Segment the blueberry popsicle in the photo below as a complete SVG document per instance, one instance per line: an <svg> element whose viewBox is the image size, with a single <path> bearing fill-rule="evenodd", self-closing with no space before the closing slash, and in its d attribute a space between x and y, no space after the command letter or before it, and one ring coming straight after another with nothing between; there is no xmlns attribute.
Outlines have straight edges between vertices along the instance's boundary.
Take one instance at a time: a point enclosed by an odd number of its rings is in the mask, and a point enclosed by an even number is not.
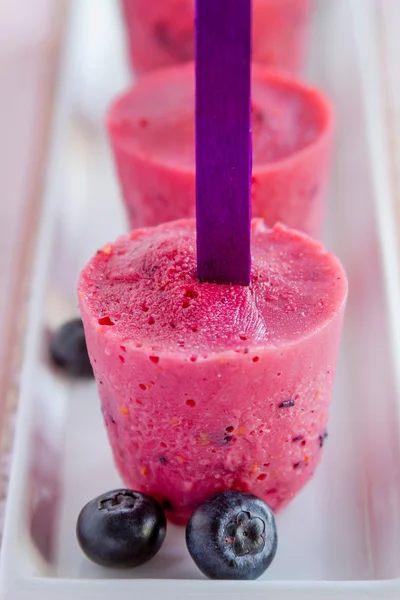
<svg viewBox="0 0 400 600"><path fill-rule="evenodd" d="M129 54L134 69L140 73L160 67L193 60L194 56L194 0L122 0L121 4L127 32ZM300 70L303 64L305 49L308 36L309 20L312 4L311 0L253 0L253 25L252 29L253 45L253 61L269 66L277 66L296 72Z"/></svg>
<svg viewBox="0 0 400 600"><path fill-rule="evenodd" d="M215 492L230 489L252 492L277 510L289 502L310 478L319 462L326 433L326 425L347 293L347 278L339 261L316 241L280 225L270 229L258 218L252 221L251 242L252 264L250 287L199 283L197 277L195 220L183 220L135 231L106 246L96 254L82 272L78 294L89 354L98 386L104 419L116 464L127 486L145 492L162 502L173 522L184 523L198 505Z"/></svg>
<svg viewBox="0 0 400 600"><path fill-rule="evenodd" d="M195 128L194 95L195 83L193 63L154 72L143 77L112 104L108 113L107 124L122 192L132 228L152 226L166 221L195 216ZM320 236L325 213L325 196L328 179L333 135L332 111L329 102L321 92L285 75L253 66L252 89L252 125L253 155L252 204L253 216L264 218L270 227L279 222L315 237Z"/></svg>

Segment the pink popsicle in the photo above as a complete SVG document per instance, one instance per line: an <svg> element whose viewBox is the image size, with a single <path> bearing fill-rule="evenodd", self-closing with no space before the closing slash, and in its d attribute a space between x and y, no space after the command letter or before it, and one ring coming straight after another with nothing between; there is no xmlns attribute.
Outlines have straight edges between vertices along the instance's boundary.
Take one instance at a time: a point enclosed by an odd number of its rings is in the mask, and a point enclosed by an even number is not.
<svg viewBox="0 0 400 600"><path fill-rule="evenodd" d="M157 68L192 60L194 56L194 0L121 0L127 33L127 45L133 68L140 73ZM309 19L312 6L311 0L253 0L253 60L266 66L281 67L298 73L303 64L309 25Z"/></svg>
<svg viewBox="0 0 400 600"><path fill-rule="evenodd" d="M89 352L100 394L104 419L118 469L127 485L146 492L164 502L172 521L183 524L197 505L214 492L226 489L248 490L267 501L274 510L280 509L295 496L312 475L320 459L325 432L347 291L346 275L338 260L317 242L297 232L278 226L270 230L259 220L253 220L251 285L247 287L200 283L197 279L195 224L193 220L184 220L137 231L106 246L96 254L83 271L79 284L79 300Z"/></svg>
<svg viewBox="0 0 400 600"><path fill-rule="evenodd" d="M107 124L123 196L132 228L150 226L179 218L194 217L195 211L194 66L189 64L154 72L143 77L131 88L113 103L108 113ZM263 217L270 226L280 222L319 238L325 212L325 198L332 147L333 120L331 106L323 93L285 75L253 66L252 92L253 166L252 201L253 216Z"/></svg>

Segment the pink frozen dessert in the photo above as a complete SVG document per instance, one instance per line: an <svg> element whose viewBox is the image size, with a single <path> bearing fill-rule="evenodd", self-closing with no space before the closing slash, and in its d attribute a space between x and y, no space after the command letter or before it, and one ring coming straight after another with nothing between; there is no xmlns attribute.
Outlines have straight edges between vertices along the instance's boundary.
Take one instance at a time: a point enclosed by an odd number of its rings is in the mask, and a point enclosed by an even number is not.
<svg viewBox="0 0 400 600"><path fill-rule="evenodd" d="M269 230L260 219L252 221L252 271L250 287L199 283L196 277L195 220L183 220L132 232L100 250L84 269L79 282L79 300L89 353L99 390L104 418L116 463L126 485L149 494L162 502L173 522L184 523L199 504L216 491L231 489L253 492L277 511L289 502L310 478L318 465L322 452L347 292L347 277L339 261L318 243L302 234L278 225Z"/></svg>
<svg viewBox="0 0 400 600"><path fill-rule="evenodd" d="M127 31L129 55L134 69L140 73L156 68L192 60L194 56L194 0L122 0L122 7ZM298 72L303 65L312 4L311 0L253 0L253 24L252 28L253 50L253 61L268 66L276 66Z"/></svg>
<svg viewBox="0 0 400 600"><path fill-rule="evenodd" d="M132 228L153 226L167 221L195 216L195 125L194 94L195 84L193 63L149 73L115 101L109 110L107 124L123 196ZM325 213L325 197L328 180L333 136L333 116L329 102L321 92L287 76L254 66L252 84L252 128L253 150L252 207L254 217L262 217L270 227L279 222L315 237L320 236Z"/></svg>

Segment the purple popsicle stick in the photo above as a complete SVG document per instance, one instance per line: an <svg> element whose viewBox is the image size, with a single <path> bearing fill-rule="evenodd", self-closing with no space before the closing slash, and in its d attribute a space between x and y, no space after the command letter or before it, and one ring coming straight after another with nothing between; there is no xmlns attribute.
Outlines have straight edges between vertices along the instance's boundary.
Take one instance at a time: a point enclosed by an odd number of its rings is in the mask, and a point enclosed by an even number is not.
<svg viewBox="0 0 400 600"><path fill-rule="evenodd" d="M251 0L196 0L196 206L197 228L197 266L200 281L249 285L251 264L250 241L251 203L250 197L252 156L251 141Z"/></svg>

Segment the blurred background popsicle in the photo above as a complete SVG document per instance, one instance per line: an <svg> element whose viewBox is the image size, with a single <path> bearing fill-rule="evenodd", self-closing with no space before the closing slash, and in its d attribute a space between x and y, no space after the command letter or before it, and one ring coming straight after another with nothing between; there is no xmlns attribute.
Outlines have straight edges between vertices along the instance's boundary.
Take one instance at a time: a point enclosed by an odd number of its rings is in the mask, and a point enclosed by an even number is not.
<svg viewBox="0 0 400 600"><path fill-rule="evenodd" d="M195 95L194 65L190 63L157 71L144 76L131 88L114 101L108 112L107 124L122 193L132 227L152 226L170 220L195 216L195 170L194 115ZM283 74L253 65L252 86L252 117L253 159L252 204L253 217L263 217L271 227L278 221L316 237L320 236L325 213L325 198L328 181L333 137L333 116L329 101L320 91Z"/></svg>
<svg viewBox="0 0 400 600"><path fill-rule="evenodd" d="M121 0L121 6L126 23L127 39L127 47L134 70L139 74L156 68L194 60L194 0ZM302 69L308 35L309 20L312 7L312 0L253 0L253 26L252 30L253 48L253 60L266 66L281 67L297 73Z"/></svg>

